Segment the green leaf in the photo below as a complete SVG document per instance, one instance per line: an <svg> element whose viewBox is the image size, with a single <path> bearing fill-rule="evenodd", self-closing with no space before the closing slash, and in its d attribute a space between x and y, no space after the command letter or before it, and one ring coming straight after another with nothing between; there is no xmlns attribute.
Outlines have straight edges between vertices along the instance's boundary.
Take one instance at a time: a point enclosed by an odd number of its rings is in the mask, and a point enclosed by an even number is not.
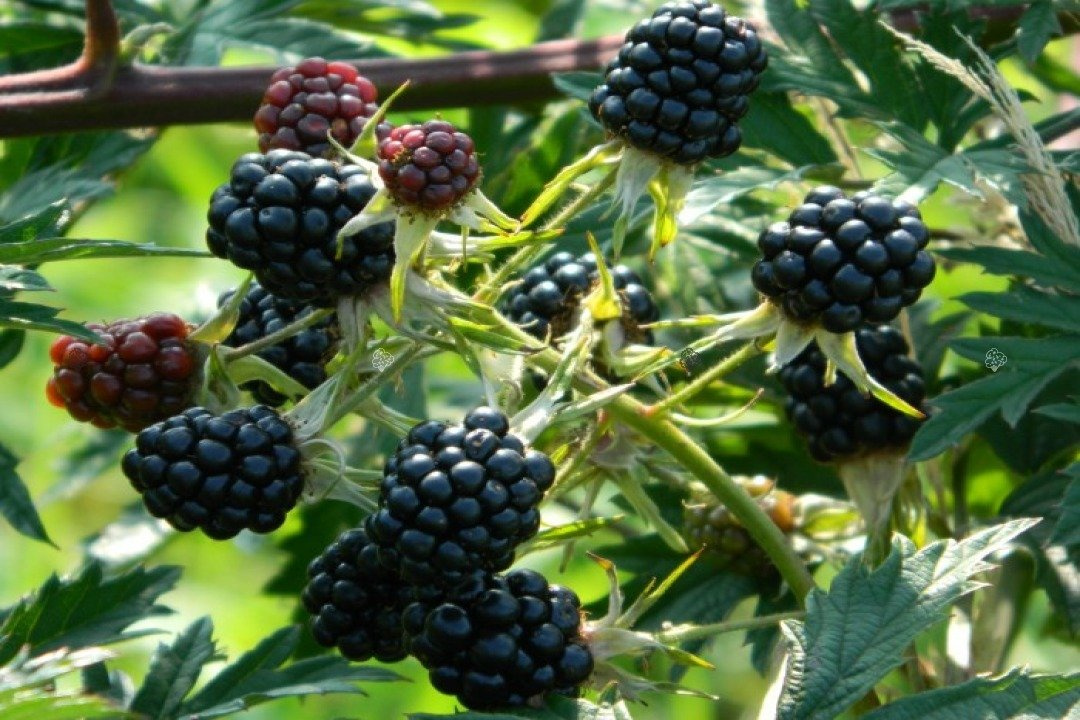
<svg viewBox="0 0 1080 720"><path fill-rule="evenodd" d="M11 363L19 354L24 346L26 335L25 331L21 330L7 330L0 331L0 369Z"/></svg>
<svg viewBox="0 0 1080 720"><path fill-rule="evenodd" d="M1080 297L1045 293L1030 288L1020 287L1005 293L977 292L961 295L958 299L975 310L995 317L1080 333Z"/></svg>
<svg viewBox="0 0 1080 720"><path fill-rule="evenodd" d="M718 205L727 204L742 196L759 189L773 189L783 182L799 180L809 167L803 167L792 170L786 170L759 165L748 165L729 172L699 180L687 196L685 204L679 215L679 225L690 225L713 211Z"/></svg>
<svg viewBox="0 0 1080 720"><path fill-rule="evenodd" d="M1080 424L1080 404L1075 402L1071 403L1056 403L1039 407L1033 410L1032 412L1069 423Z"/></svg>
<svg viewBox="0 0 1080 720"><path fill-rule="evenodd" d="M374 667L355 666L339 656L325 656L307 659L279 669L295 648L299 637L299 627L291 626L276 631L219 673L200 691L180 707L182 720L205 720L238 712L270 700L286 697L333 693L364 693L355 683L360 681L377 682L400 680L400 676L390 671Z"/></svg>
<svg viewBox="0 0 1080 720"><path fill-rule="evenodd" d="M1054 528L1050 539L1051 543L1069 548L1080 546L1080 476L1074 475L1068 486L1064 496L1061 501L1060 515Z"/></svg>
<svg viewBox="0 0 1080 720"><path fill-rule="evenodd" d="M143 634L124 632L131 625L149 617L169 613L168 609L156 604L156 600L175 585L180 575L180 568L173 566L161 566L150 569L137 568L106 579L99 563L89 563L73 578L63 580L53 575L32 595L23 599L7 612L0 628L0 663L10 661L23 645L29 645L32 654L37 655L63 647L71 649L112 643Z"/></svg>
<svg viewBox="0 0 1080 720"><path fill-rule="evenodd" d="M1031 675L1025 670L1015 668L1006 674L995 678L977 678L961 684L920 693L898 699L865 715L865 720L970 720L974 718L992 718L996 720L1031 720L1076 717L1080 712L1080 672L1065 676Z"/></svg>
<svg viewBox="0 0 1080 720"><path fill-rule="evenodd" d="M818 131L808 117L794 108L787 94L759 92L754 95L746 121L741 126L743 130L743 146L764 149L795 167L832 164L837 162L837 158L827 139Z"/></svg>
<svg viewBox="0 0 1080 720"><path fill-rule="evenodd" d="M0 246L0 262L26 264L34 264L64 260L139 257L197 257L202 258L212 256L206 251L188 248L165 247L114 240L75 239L60 237L52 237Z"/></svg>
<svg viewBox="0 0 1080 720"><path fill-rule="evenodd" d="M112 720L120 720L131 716L112 706L103 698L62 693L60 694L42 694L20 695L7 702L0 696L0 715L6 720L92 720L96 718L108 718Z"/></svg>
<svg viewBox="0 0 1080 720"><path fill-rule="evenodd" d="M552 78L555 86L560 92L572 98L587 102L593 91L603 81L600 73L579 71L554 74Z"/></svg>
<svg viewBox="0 0 1080 720"><path fill-rule="evenodd" d="M536 38L537 42L549 40L556 40L575 36L585 10L585 0L553 0L548 9L541 19L539 31Z"/></svg>
<svg viewBox="0 0 1080 720"><path fill-rule="evenodd" d="M930 402L937 409L923 425L914 438L909 456L912 461L923 460L936 456L980 426L998 411L1009 424L1015 425L1039 391L1055 378L1080 361L1080 338L1063 336L1034 339L1002 337L993 337L959 340L952 343L953 349L962 356L980 363L993 348L1007 355L1008 363L995 373L937 397Z"/></svg>
<svg viewBox="0 0 1080 720"><path fill-rule="evenodd" d="M17 531L26 536L52 545L26 487L16 471L18 460L6 447L0 444L0 513Z"/></svg>
<svg viewBox="0 0 1080 720"><path fill-rule="evenodd" d="M1029 63L1033 64L1051 38L1061 33L1062 29L1057 18L1057 9L1051 0L1034 0L1020 18L1017 31L1017 47L1022 58Z"/></svg>
<svg viewBox="0 0 1080 720"><path fill-rule="evenodd" d="M101 338L80 323L55 317L62 309L32 303L20 302L0 298L0 326L21 330L36 330L71 335L95 343L100 342Z"/></svg>
<svg viewBox="0 0 1080 720"><path fill-rule="evenodd" d="M13 265L0 265L0 291L14 292L21 291L49 291L53 290L45 278L33 270Z"/></svg>
<svg viewBox="0 0 1080 720"><path fill-rule="evenodd" d="M937 250L936 254L953 260L981 265L985 272L996 275L1028 277L1044 286L1073 287L1080 287L1080 271L1044 256L1030 251L1007 249L987 246L972 248L948 248ZM1077 255L1080 256L1080 250L1076 250Z"/></svg>
<svg viewBox="0 0 1080 720"><path fill-rule="evenodd" d="M213 624L209 617L202 617L194 622L177 637L172 645L160 644L151 661L148 673L132 700L129 709L153 720L167 720L175 715L185 697L194 686L204 665L214 658L215 648L212 638Z"/></svg>
<svg viewBox="0 0 1080 720"><path fill-rule="evenodd" d="M67 209L67 202L63 200L52 204L34 213L23 217L0 227L0 244L21 243L32 241L48 230L53 231L57 230L62 223L62 219Z"/></svg>
<svg viewBox="0 0 1080 720"><path fill-rule="evenodd" d="M827 592L815 588L807 598L805 622L786 621L781 625L790 654L786 683L779 704L779 720L832 720L864 696L888 672L903 662L905 650L918 635L946 617L950 604L979 587L970 577L989 569L984 558L1001 549L1034 523L1029 520L1017 520L986 529L959 542L951 540L935 542L918 551L907 537L896 535L890 555L877 569L869 570L860 557L853 558L836 576Z"/></svg>

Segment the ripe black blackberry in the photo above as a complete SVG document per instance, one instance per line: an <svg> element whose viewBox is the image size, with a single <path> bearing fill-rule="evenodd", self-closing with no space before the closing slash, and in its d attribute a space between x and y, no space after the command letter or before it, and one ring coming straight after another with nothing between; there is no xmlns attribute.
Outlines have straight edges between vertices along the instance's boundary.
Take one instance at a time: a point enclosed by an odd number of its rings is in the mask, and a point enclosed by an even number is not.
<svg viewBox="0 0 1080 720"><path fill-rule="evenodd" d="M273 150L266 154L245 154L233 165L230 181L214 191L208 216L207 244L212 253L254 273L260 284L274 296L330 307L341 297L357 295L389 278L394 262L393 223L380 223L346 239L338 256L337 230L365 207L376 191L363 168L353 165L341 165L289 150Z"/></svg>
<svg viewBox="0 0 1080 720"><path fill-rule="evenodd" d="M756 88L767 63L767 54L753 26L738 17L727 15L723 8L706 0L687 0L665 3L651 17L635 24L627 34L625 43L607 69L603 83L596 88L589 101L590 110L610 133L625 139L630 145L683 165L691 165L709 157L732 155L742 143L737 121L747 113L749 96Z"/></svg>
<svg viewBox="0 0 1080 720"><path fill-rule="evenodd" d="M522 706L551 692L574 696L593 671L594 658L581 633L580 601L574 591L558 585L549 585L544 576L532 570L515 570L505 575L475 574L445 601L435 606L418 602L405 609L404 626L409 639L409 650L428 670L431 684L441 692L455 696L468 708L480 711Z"/></svg>
<svg viewBox="0 0 1080 720"><path fill-rule="evenodd" d="M191 328L184 320L174 314L159 313L131 320L120 320L107 324L87 324L88 328L98 333L104 340L104 344L93 344L71 336L61 336L51 344L50 355L55 367L46 387L46 395L51 404L65 408L74 419L103 428L121 427L134 433L157 421L175 415L190 405L199 379L199 357L194 344L187 340Z"/></svg>
<svg viewBox="0 0 1080 720"><path fill-rule="evenodd" d="M415 593L402 583L396 573L383 567L378 561L377 548L362 529L351 529L343 533L308 565L309 583L301 595L304 606L313 617L311 627L314 640L326 647L336 647L344 657L356 661L365 661L373 657L383 662L397 662L408 656L401 619L404 608L414 600Z"/></svg>
<svg viewBox="0 0 1080 720"><path fill-rule="evenodd" d="M481 174L473 140L450 123L440 120L429 120L420 125L406 125L395 128L381 140L378 150L379 172L391 196L400 204L427 213L440 213L457 205L476 184Z"/></svg>
<svg viewBox="0 0 1080 720"><path fill-rule="evenodd" d="M917 208L902 200L891 201L870 192L857 192L849 200L839 188L823 186L811 191L785 222L773 224L759 235L758 245L764 257L752 267L752 281L756 288L778 305L786 317L797 322L820 322L826 330L839 333L852 331L865 321L877 323L892 321L903 307L915 303L935 275L935 262L926 249L930 236Z"/></svg>
<svg viewBox="0 0 1080 720"><path fill-rule="evenodd" d="M190 531L200 527L211 538L228 539L244 528L259 533L268 533L280 527L300 496L304 485L301 470L301 454L294 443L292 429L286 421L271 408L262 405L231 411L219 416L197 406L145 429L137 435L135 447L123 456L122 469L152 515L166 520L179 531Z"/></svg>
<svg viewBox="0 0 1080 720"><path fill-rule="evenodd" d="M253 121L259 136L259 147L262 152L277 148L302 151L313 156L331 155L334 151L327 139L328 133L347 149L357 140L368 120L378 110L376 89L372 82L360 74L354 66L344 62L330 62L318 57L305 59L296 65L279 69L272 76Z"/></svg>
<svg viewBox="0 0 1080 720"><path fill-rule="evenodd" d="M577 258L565 251L551 256L546 262L530 269L523 277L522 283L508 293L507 302L508 318L539 339L562 336L571 328L581 299L600 280L594 253L587 253ZM630 342L652 343L652 332L641 328L640 324L654 322L659 316L658 308L638 275L625 265L616 265L610 269L614 286L621 296L623 309L622 324Z"/></svg>
<svg viewBox="0 0 1080 720"><path fill-rule="evenodd" d="M766 553L731 512L717 501L707 488L695 485L691 489L690 497L684 508L683 533L690 548L705 548L707 557L720 567L745 576L753 577L765 582L779 580L779 572ZM795 530L794 509L795 497L789 493L774 489L774 482L763 476L734 478L742 488L755 498L764 511L785 534L789 535Z"/></svg>
<svg viewBox="0 0 1080 720"><path fill-rule="evenodd" d="M470 411L459 426L431 420L416 425L399 445L396 454L386 461L380 492L380 509L367 519L367 533L380 547L380 559L388 569L398 568L404 581L415 585L451 587L473 571L499 571L512 564L515 546L535 534L541 521L537 505L554 480L555 468L546 454L525 447L523 442L509 431L507 416L486 406Z"/></svg>
<svg viewBox="0 0 1080 720"><path fill-rule="evenodd" d="M814 342L794 360L780 371L779 376L788 394L785 403L787 415L799 432L807 438L811 456L820 461L842 460L870 455L883 450L900 450L906 447L922 422L905 415L860 392L846 376L838 373L832 385L824 386L825 358ZM858 351L870 375L914 408L920 409L925 398L925 388L921 366L907 355L908 347L901 333L893 327L884 326L859 328L855 334Z"/></svg>
<svg viewBox="0 0 1080 720"><path fill-rule="evenodd" d="M331 316L278 343L258 352L258 356L281 370L306 388L313 389L327 378L325 364L337 353L340 337L336 316ZM240 305L238 321L233 331L222 343L227 346L238 347L256 341L285 327L310 314L314 309L305 303L276 297L256 283L252 283ZM255 381L244 385L260 403L275 407L280 406L287 398L264 382ZM219 296L218 305L222 306L234 295L231 290Z"/></svg>

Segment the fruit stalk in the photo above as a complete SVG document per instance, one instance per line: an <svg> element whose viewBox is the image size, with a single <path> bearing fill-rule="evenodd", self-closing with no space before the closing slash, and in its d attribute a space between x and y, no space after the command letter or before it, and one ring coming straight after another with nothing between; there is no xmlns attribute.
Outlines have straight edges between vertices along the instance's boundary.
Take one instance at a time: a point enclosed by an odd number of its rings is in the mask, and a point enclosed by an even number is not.
<svg viewBox="0 0 1080 720"><path fill-rule="evenodd" d="M678 406L704 390L717 380L729 374L761 352L754 341L749 341L733 354L719 362L679 391L650 406L646 411L652 416L660 415Z"/></svg>

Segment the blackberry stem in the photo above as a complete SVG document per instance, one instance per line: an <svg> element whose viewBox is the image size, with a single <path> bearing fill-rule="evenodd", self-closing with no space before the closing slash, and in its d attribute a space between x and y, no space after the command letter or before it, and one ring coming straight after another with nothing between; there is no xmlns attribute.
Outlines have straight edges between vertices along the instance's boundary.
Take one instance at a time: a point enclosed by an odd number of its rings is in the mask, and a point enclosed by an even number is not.
<svg viewBox="0 0 1080 720"><path fill-rule="evenodd" d="M671 644L709 638L716 635L726 633L772 626L789 619L802 620L805 616L805 611L793 611L760 616L740 621L729 621L696 626L677 627L657 633L656 639L662 643Z"/></svg>
<svg viewBox="0 0 1080 720"><path fill-rule="evenodd" d="M762 351L752 339L746 343L738 350L712 367L677 392L650 406L646 410L647 416L653 416L662 415L682 404L709 387L713 382L729 374Z"/></svg>
<svg viewBox="0 0 1080 720"><path fill-rule="evenodd" d="M671 421L648 416L648 406L624 394L607 405L606 409L613 417L665 450L680 464L706 486L719 502L726 506L768 555L799 601L803 603L810 590L816 587L814 579L783 533L760 506L712 457ZM590 371L578 372L573 383L575 389L587 393L608 389L607 383ZM552 348L545 348L530 357L547 372L553 372L560 360L560 354ZM533 338L497 312L492 314L502 325L503 331L523 342L532 342Z"/></svg>
<svg viewBox="0 0 1080 720"><path fill-rule="evenodd" d="M280 329L247 344L236 348L221 348L222 358L226 363L247 356L254 354L273 346L297 334L329 317L334 311L330 309L320 309L300 318Z"/></svg>
<svg viewBox="0 0 1080 720"><path fill-rule="evenodd" d="M508 286L510 277L541 255L546 248L544 244L533 244L522 247L504 263L500 267L499 271L486 282L483 288L474 294L474 300L493 305ZM590 187L540 227L540 232L557 229L569 222L614 184L616 177L615 168L610 168L603 179Z"/></svg>

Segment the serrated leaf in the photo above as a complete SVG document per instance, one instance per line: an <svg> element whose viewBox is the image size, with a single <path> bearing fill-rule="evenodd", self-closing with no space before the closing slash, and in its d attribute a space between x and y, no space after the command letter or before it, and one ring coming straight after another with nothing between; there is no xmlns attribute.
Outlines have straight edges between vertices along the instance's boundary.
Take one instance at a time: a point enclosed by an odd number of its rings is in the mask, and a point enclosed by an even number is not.
<svg viewBox="0 0 1080 720"><path fill-rule="evenodd" d="M1066 676L1044 675L1031 675L1025 670L1015 668L1006 674L995 678L977 678L955 686L936 689L897 699L883 707L876 709L864 716L865 720L971 720L975 718L992 718L996 720L1054 720L1080 716L1080 672Z"/></svg>
<svg viewBox="0 0 1080 720"><path fill-rule="evenodd" d="M1068 548L1080 546L1080 477L1074 476L1067 487L1065 494L1061 501L1060 514L1050 539L1051 543Z"/></svg>
<svg viewBox="0 0 1080 720"><path fill-rule="evenodd" d="M1080 287L1080 273L1068 265L1060 263L1042 255L1028 251L989 247L937 249L936 254L956 261L973 263L982 266L985 272L997 275L1029 277L1043 286ZM1080 250L1073 251L1080 257Z"/></svg>
<svg viewBox="0 0 1080 720"><path fill-rule="evenodd" d="M67 201L60 201L51 204L35 213L27 215L13 222L0 226L0 245L15 243L22 244L34 240L47 230L55 230L60 226L63 216L67 209Z"/></svg>
<svg viewBox="0 0 1080 720"><path fill-rule="evenodd" d="M21 291L49 291L53 290L45 278L33 270L14 265L0 265L0 291L14 292Z"/></svg>
<svg viewBox="0 0 1080 720"><path fill-rule="evenodd" d="M995 317L1080 333L1080 297L1064 295L1054 295L1021 286L1006 293L977 292L961 295L958 299L975 310Z"/></svg>
<svg viewBox="0 0 1080 720"><path fill-rule="evenodd" d="M580 72L554 73L552 79L554 86L562 93L572 98L587 102L595 88L601 83L603 78L599 72Z"/></svg>
<svg viewBox="0 0 1080 720"><path fill-rule="evenodd" d="M9 329L0 331L0 369L11 363L20 353L25 343L26 333L21 330L12 330Z"/></svg>
<svg viewBox="0 0 1080 720"><path fill-rule="evenodd" d="M713 211L719 205L728 204L740 197L758 189L771 189L786 181L797 181L810 168L805 166L792 170L786 170L763 166L745 166L735 170L701 180L697 182L687 196L685 204L679 215L679 224L683 226L690 225Z"/></svg>
<svg viewBox="0 0 1080 720"><path fill-rule="evenodd" d="M929 403L937 409L922 426L913 440L909 456L910 460L923 460L936 456L980 426L995 413L1001 413L1006 422L1014 425L1026 411L1029 404L1049 382L1080 362L1080 338L1065 336L1034 339L1024 338L994 337L957 340L951 346L962 356L981 363L994 347L1008 356L1008 363L997 372L939 396Z"/></svg>
<svg viewBox="0 0 1080 720"><path fill-rule="evenodd" d="M896 536L891 553L878 569L869 570L860 557L853 558L838 574L827 592L815 588L806 599L806 621L784 621L782 628L790 655L787 678L778 707L778 720L832 720L866 694L889 671L903 662L905 649L922 632L946 617L950 604L978 587L970 578L989 567L983 559L1008 545L1015 537L1034 525L1032 520L1016 520L981 531L961 541L937 541L920 550L906 537Z"/></svg>
<svg viewBox="0 0 1080 720"><path fill-rule="evenodd" d="M80 323L56 317L61 309L38 304L0 299L0 326L21 330L36 330L71 335L94 343L101 342L100 337Z"/></svg>
<svg viewBox="0 0 1080 720"><path fill-rule="evenodd" d="M160 644L154 654L146 677L131 702L129 709L153 720L167 720L173 717L185 697L195 685L204 665L214 657L215 647L212 639L213 625L209 617L201 617L180 633L171 645Z"/></svg>
<svg viewBox="0 0 1080 720"><path fill-rule="evenodd" d="M764 149L792 166L804 169L808 166L825 165L837 162L837 158L828 141L815 127L808 117L794 108L787 93L756 92L752 99L746 121L742 123L744 147Z"/></svg>
<svg viewBox="0 0 1080 720"><path fill-rule="evenodd" d="M1056 403L1039 407L1033 410L1032 412L1069 423L1080 424L1080 404L1075 402L1071 403Z"/></svg>
<svg viewBox="0 0 1080 720"><path fill-rule="evenodd" d="M43 695L22 695L14 697L11 701L0 701L0 715L6 720L92 720L96 718L107 718L114 720L133 717L111 705L100 697L62 693Z"/></svg>
<svg viewBox="0 0 1080 720"><path fill-rule="evenodd" d="M212 256L207 251L189 248L167 247L116 240L76 239L61 237L48 237L24 242L0 245L0 263L36 264L66 260L141 257L189 257L206 258Z"/></svg>
<svg viewBox="0 0 1080 720"><path fill-rule="evenodd" d="M1061 33L1062 29L1057 18L1057 9L1051 0L1034 0L1019 19L1017 30L1017 48L1022 58L1031 64L1035 61L1051 38Z"/></svg>
<svg viewBox="0 0 1080 720"><path fill-rule="evenodd" d="M4 446L0 444L0 512L11 526L22 534L33 539L52 544L25 485L16 470L18 459Z"/></svg>
<svg viewBox="0 0 1080 720"><path fill-rule="evenodd" d="M0 663L9 662L23 645L28 645L32 654L36 655L62 647L71 649L113 643L140 634L124 632L130 625L150 617L170 612L167 608L157 605L156 600L175 585L180 575L180 568L173 566L161 566L149 569L137 568L106 579L99 563L89 563L72 579L60 579L54 574L32 595L24 599L8 610L0 627Z"/></svg>

